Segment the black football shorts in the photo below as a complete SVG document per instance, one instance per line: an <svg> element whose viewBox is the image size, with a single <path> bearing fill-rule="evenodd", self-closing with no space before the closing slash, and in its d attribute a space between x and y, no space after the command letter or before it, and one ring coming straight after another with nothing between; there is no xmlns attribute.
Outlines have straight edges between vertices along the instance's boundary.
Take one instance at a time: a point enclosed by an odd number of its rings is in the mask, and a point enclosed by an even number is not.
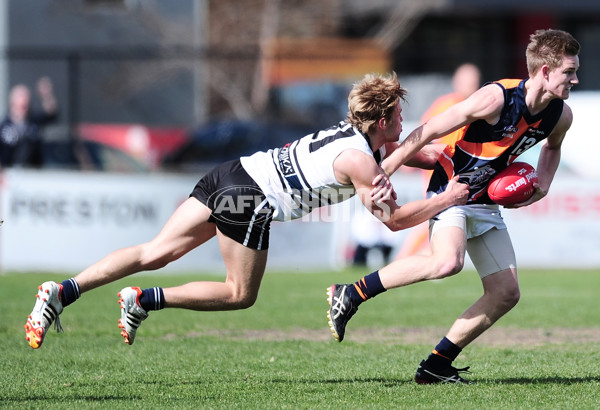
<svg viewBox="0 0 600 410"><path fill-rule="evenodd" d="M215 223L220 231L225 235L249 248L260 250L268 249L270 224L272 219L273 210L261 189L245 170L239 159L224 163L214 168L201 178L190 195L205 204L212 212L209 221Z"/></svg>

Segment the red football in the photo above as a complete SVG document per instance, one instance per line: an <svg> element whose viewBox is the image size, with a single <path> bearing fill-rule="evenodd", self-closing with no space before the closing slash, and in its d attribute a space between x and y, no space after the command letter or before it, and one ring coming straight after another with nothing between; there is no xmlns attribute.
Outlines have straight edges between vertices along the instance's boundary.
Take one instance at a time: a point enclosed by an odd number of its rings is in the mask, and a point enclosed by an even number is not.
<svg viewBox="0 0 600 410"><path fill-rule="evenodd" d="M491 200L500 205L511 205L526 201L533 195L534 191L533 183L538 182L538 177L535 169L530 164L523 162L514 162L491 179L488 185L488 194Z"/></svg>

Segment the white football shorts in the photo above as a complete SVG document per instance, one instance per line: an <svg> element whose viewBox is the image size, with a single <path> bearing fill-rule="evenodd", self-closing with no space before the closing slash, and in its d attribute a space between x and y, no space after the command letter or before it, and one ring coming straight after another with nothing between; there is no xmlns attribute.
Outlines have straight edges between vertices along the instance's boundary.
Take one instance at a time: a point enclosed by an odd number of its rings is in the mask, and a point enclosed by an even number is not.
<svg viewBox="0 0 600 410"><path fill-rule="evenodd" d="M430 240L436 232L445 227L453 226L462 229L465 233L467 240L467 252L479 274L482 278L506 269L516 269L516 259L512 243L498 205L493 205L475 204L477 205L454 206L440 213L430 220Z"/></svg>

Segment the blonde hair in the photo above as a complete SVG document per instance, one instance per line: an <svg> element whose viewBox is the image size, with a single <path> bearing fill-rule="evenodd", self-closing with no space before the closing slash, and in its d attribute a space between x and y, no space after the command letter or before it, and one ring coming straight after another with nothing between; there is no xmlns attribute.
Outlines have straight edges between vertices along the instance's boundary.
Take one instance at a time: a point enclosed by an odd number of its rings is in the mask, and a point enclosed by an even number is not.
<svg viewBox="0 0 600 410"><path fill-rule="evenodd" d="M368 74L360 81L355 83L348 97L348 105L349 111L346 120L364 133L367 134L372 126L381 118L390 119L395 107L399 104L400 100L406 101L405 97L407 90L403 88L398 80L396 73L394 72L384 75Z"/></svg>
<svg viewBox="0 0 600 410"><path fill-rule="evenodd" d="M539 69L545 64L551 69L555 69L561 66L562 62L564 56L578 56L580 49L580 45L576 39L570 34L561 30L547 29L549 30L538 30L530 36L530 42L527 47L526 52L526 56L528 72L530 77L536 74Z"/></svg>

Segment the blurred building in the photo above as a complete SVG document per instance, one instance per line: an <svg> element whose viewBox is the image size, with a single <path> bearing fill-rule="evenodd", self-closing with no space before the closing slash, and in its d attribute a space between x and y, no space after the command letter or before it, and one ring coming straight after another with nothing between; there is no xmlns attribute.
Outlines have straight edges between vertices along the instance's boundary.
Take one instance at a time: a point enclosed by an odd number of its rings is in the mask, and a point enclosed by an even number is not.
<svg viewBox="0 0 600 410"><path fill-rule="evenodd" d="M63 110L62 122L67 123L131 123L175 127L188 127L216 117L259 118L274 114L308 120L315 117L315 112L337 114L345 105L324 108L322 101L316 110L294 114L295 99L288 101L284 88L307 83L347 84L368 71L395 70L409 85L411 104L405 114L418 118L460 62L470 61L481 67L484 80L526 76L524 47L534 29L554 27L571 31L582 44L579 90L600 89L600 56L596 46L600 41L600 2L585 0L377 0L306 0L299 2L268 0L247 0L243 2L227 0L10 0L0 3L0 16L5 28L1 33L0 94L6 95L8 87L18 82L32 83L42 74L51 75ZM319 88L307 98L325 97ZM5 99L0 99L0 108L4 109ZM334 99L345 93L331 93Z"/></svg>

